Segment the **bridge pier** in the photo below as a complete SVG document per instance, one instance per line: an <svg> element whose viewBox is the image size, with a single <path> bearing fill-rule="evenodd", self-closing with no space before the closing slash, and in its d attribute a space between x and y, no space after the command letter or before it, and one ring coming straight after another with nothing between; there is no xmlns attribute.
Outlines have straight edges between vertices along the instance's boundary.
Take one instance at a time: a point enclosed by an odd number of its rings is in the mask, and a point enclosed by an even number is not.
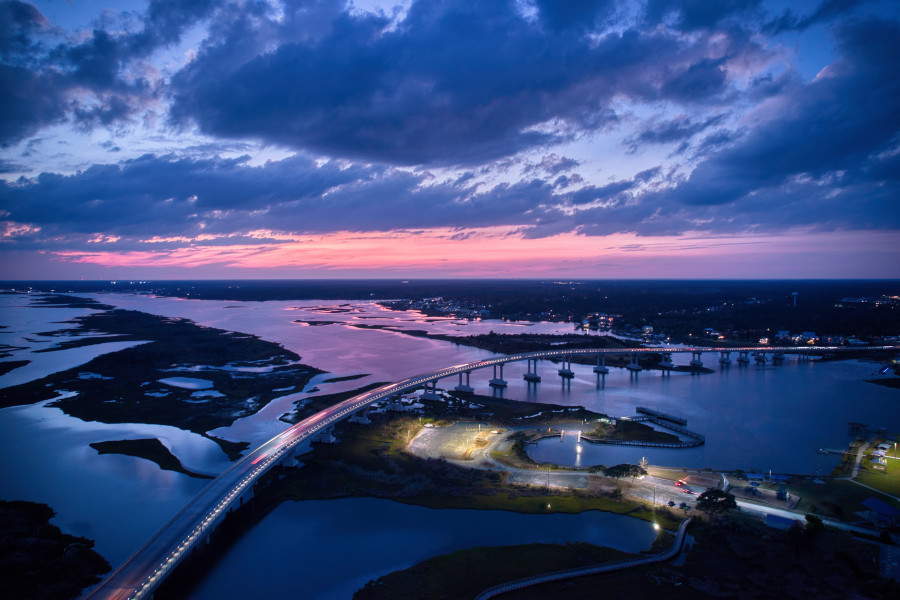
<svg viewBox="0 0 900 600"><path fill-rule="evenodd" d="M437 385L437 379L425 384L425 391L422 395L422 399L433 400L439 400L443 398L437 393L436 383ZM429 391L429 385L431 386Z"/></svg>
<svg viewBox="0 0 900 600"><path fill-rule="evenodd" d="M641 371L642 367L639 364L638 360L638 356L636 353L632 353L631 358L631 362L625 367L630 371L635 374Z"/></svg>
<svg viewBox="0 0 900 600"><path fill-rule="evenodd" d="M739 351L739 357L737 360L739 365L742 366L748 365L750 361L748 351Z"/></svg>
<svg viewBox="0 0 900 600"><path fill-rule="evenodd" d="M474 393L474 389L470 385L470 377L471 371L459 372L459 383L454 389L459 392ZM465 375L465 384L463 384L463 375Z"/></svg>
<svg viewBox="0 0 900 600"><path fill-rule="evenodd" d="M667 375L671 375L671 372L674 368L674 364L672 360L670 352L662 352L662 359L658 365L661 370L663 376Z"/></svg>
<svg viewBox="0 0 900 600"><path fill-rule="evenodd" d="M723 366L730 366L731 362L730 355L730 351L721 351L720 356L719 363Z"/></svg>
<svg viewBox="0 0 900 600"><path fill-rule="evenodd" d="M628 372L631 377L637 377L637 374L641 372L642 369L640 363L638 365L637 354L633 352L631 354L631 362L624 366L627 370L628 368Z"/></svg>
<svg viewBox="0 0 900 600"><path fill-rule="evenodd" d="M598 389L605 388L605 378L609 371L605 364L606 355L598 353L597 358L597 365L593 368L593 372L597 375L597 381L596 385Z"/></svg>
<svg viewBox="0 0 900 600"><path fill-rule="evenodd" d="M699 369L703 367L703 364L701 358L702 352L698 351L692 351L692 359L690 362L690 366L696 369ZM692 369L692 374L694 374L698 371Z"/></svg>
<svg viewBox="0 0 900 600"><path fill-rule="evenodd" d="M527 372L522 376L525 380L531 383L537 383L541 381L541 377L537 374L537 365L538 359L527 359Z"/></svg>
<svg viewBox="0 0 900 600"><path fill-rule="evenodd" d="M507 388L507 382L503 378L503 371L504 365L502 362L499 366L500 370L499 374L499 378L497 374L497 365L493 365L493 378L489 381L489 385L493 388Z"/></svg>
<svg viewBox="0 0 900 600"><path fill-rule="evenodd" d="M772 357L773 364L778 365L780 365L784 363L784 354L781 352L775 352Z"/></svg>
<svg viewBox="0 0 900 600"><path fill-rule="evenodd" d="M574 373L571 369L571 356L562 356L562 368L557 371L560 377L566 378L570 379L574 377Z"/></svg>
<svg viewBox="0 0 900 600"><path fill-rule="evenodd" d="M765 352L757 352L756 355L755 359L757 364L760 365L764 365L766 364L768 360L767 356Z"/></svg>
<svg viewBox="0 0 900 600"><path fill-rule="evenodd" d="M599 375L605 375L609 373L609 369L606 367L605 362L606 357L605 354L598 354L597 359L597 365L593 368L593 372Z"/></svg>

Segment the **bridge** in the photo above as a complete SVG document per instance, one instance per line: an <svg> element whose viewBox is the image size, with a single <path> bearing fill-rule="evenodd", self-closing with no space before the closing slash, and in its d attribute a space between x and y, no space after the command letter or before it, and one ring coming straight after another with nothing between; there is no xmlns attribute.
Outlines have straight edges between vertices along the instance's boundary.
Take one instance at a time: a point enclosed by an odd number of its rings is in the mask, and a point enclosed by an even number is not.
<svg viewBox="0 0 900 600"><path fill-rule="evenodd" d="M491 386L506 386L502 376L503 364L527 360L532 374L531 365L542 359L563 358L563 368L558 371L561 377L570 377L571 356L596 355L598 364L593 371L599 375L606 373L605 356L631 354L632 360L627 368L634 370L639 355L667 353L692 353L692 365L697 366L702 353L721 353L720 363L725 364L729 352L740 352L742 357L752 353L791 353L819 353L900 350L893 346L867 347L771 347L721 348L704 347L611 349L561 349L523 353L466 363L429 372L376 388L343 401L295 424L282 433L254 449L218 476L128 559L85 596L85 600L136 600L152 597L153 593L178 564L196 547L209 542L209 536L230 511L252 498L254 484L273 466L292 462L304 449L303 444L329 427L371 404L398 394L430 384L434 391L438 380L456 375L460 377L458 389L468 387L468 374L475 370L491 367L495 370ZM461 384L464 373L467 379L466 385Z"/></svg>

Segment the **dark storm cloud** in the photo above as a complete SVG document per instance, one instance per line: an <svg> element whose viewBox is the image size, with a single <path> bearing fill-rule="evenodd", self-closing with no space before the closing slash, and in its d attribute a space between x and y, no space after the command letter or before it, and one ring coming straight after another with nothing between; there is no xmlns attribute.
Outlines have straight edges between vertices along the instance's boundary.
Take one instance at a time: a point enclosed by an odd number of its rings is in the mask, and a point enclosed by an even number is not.
<svg viewBox="0 0 900 600"><path fill-rule="evenodd" d="M745 34L720 33L714 43L704 34L686 38L658 30L626 29L593 37L544 27L518 13L515 2L419 1L411 6L405 19L396 25L383 16L335 11L313 32L297 35L296 3L288 2L279 22L262 12L250 18L232 19L219 12L214 32L196 60L173 79L175 102L172 115L178 123L196 122L204 132L218 136L258 139L335 155L406 164L476 164L526 149L568 140L575 132L598 131L616 122L612 99L668 100L695 103L721 97L728 86L720 60L709 55L733 57L762 52Z"/></svg>
<svg viewBox="0 0 900 600"><path fill-rule="evenodd" d="M863 175L880 153L896 151L900 129L900 66L894 58L900 54L900 25L896 22L869 20L846 25L838 31L839 44L845 57L811 83L797 85L775 100L782 108L778 116L752 129L738 141L720 152L711 154L694 169L688 180L670 194L680 201L689 204L720 204L741 201L758 190L780 186L801 175L817 179L840 170ZM807 205L809 210L815 210L815 205Z"/></svg>

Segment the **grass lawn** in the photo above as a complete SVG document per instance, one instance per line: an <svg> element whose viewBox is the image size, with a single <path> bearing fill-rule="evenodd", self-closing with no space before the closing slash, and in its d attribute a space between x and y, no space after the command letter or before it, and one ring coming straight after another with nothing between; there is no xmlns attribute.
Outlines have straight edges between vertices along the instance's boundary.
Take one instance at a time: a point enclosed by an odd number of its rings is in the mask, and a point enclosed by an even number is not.
<svg viewBox="0 0 900 600"><path fill-rule="evenodd" d="M803 497L795 510L813 513L842 520L855 520L855 513L866 510L862 507L861 502L872 496L900 508L900 504L883 495L856 484L848 480L830 480L823 484L817 484L807 480L788 482L787 488L791 493Z"/></svg>
<svg viewBox="0 0 900 600"><path fill-rule="evenodd" d="M886 466L885 470L875 469L871 461L874 457L874 448L870 448L863 458L859 474L857 480L867 485L875 488L895 497L900 497L900 456L893 446L886 452ZM876 445L881 441L875 441Z"/></svg>

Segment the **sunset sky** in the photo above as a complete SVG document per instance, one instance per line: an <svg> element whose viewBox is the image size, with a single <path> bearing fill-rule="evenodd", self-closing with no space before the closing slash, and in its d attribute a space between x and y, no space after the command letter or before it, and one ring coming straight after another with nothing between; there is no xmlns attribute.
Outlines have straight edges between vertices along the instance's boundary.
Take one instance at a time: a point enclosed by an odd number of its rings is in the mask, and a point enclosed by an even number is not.
<svg viewBox="0 0 900 600"><path fill-rule="evenodd" d="M900 277L900 3L893 1L644 0L405 1L51 0L0 3L0 279L115 279L345 277L807 278Z"/></svg>

